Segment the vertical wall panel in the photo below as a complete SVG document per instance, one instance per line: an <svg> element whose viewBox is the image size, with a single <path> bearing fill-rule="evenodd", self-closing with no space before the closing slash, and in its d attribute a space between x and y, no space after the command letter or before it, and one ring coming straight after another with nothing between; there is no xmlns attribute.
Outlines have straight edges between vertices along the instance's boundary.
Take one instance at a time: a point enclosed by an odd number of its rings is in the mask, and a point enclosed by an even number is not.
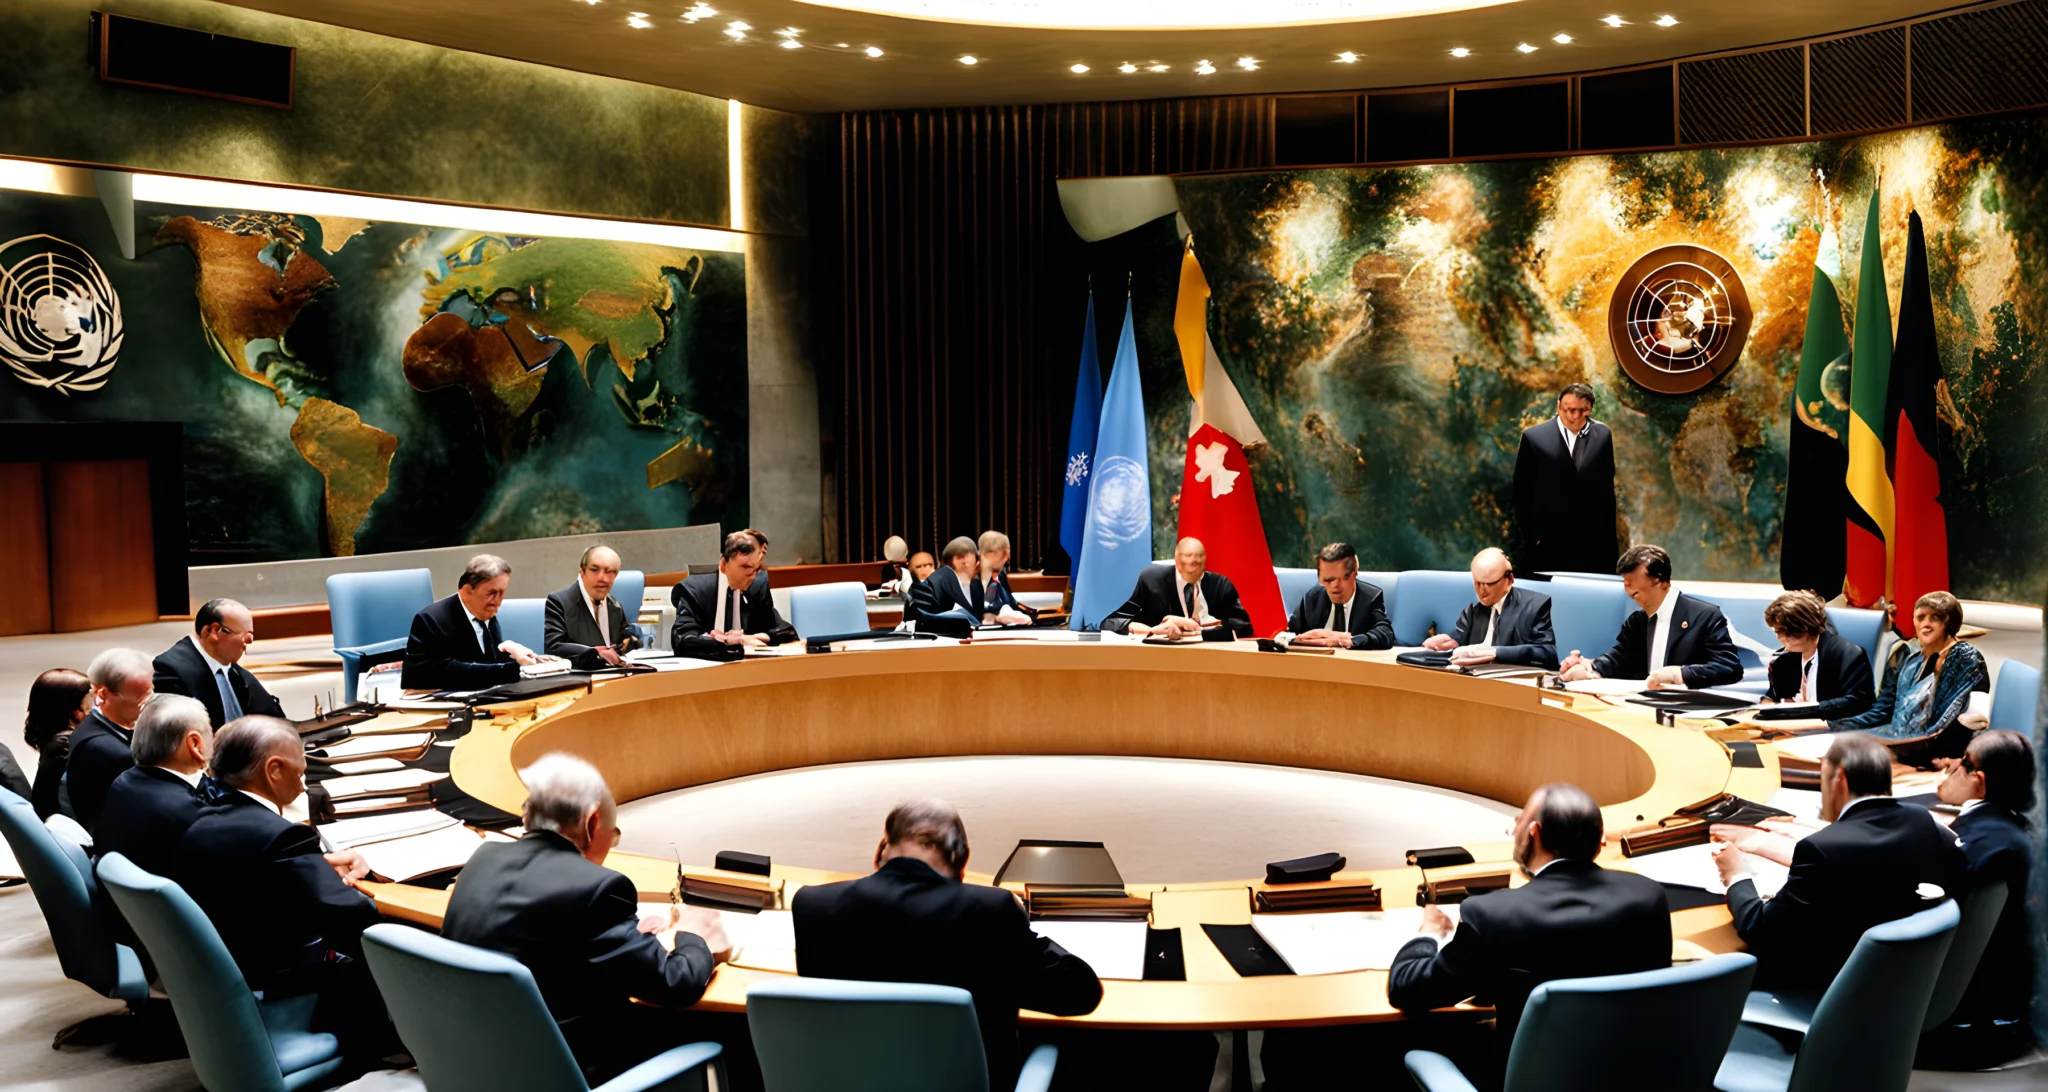
<svg viewBox="0 0 2048 1092"><path fill-rule="evenodd" d="M47 466L46 487L51 565L50 586L55 631L68 632L155 621L158 615L149 466L144 459L51 462Z"/></svg>
<svg viewBox="0 0 2048 1092"><path fill-rule="evenodd" d="M0 637L52 632L49 575L49 547L45 512L44 465L36 462L0 462L0 570L7 582L8 594L0 597Z"/></svg>

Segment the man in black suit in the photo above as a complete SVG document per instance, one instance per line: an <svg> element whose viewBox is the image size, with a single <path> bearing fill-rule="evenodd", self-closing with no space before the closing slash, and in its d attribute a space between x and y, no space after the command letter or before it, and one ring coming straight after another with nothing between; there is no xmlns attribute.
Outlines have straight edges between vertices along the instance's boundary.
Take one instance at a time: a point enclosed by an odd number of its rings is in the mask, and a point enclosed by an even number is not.
<svg viewBox="0 0 2048 1092"><path fill-rule="evenodd" d="M1851 717L1868 710L1875 700L1872 665L1863 649L1830 631L1825 604L1813 591L1790 591L1778 597L1765 609L1764 620L1778 638L1785 651L1772 659L1767 670L1769 682L1764 704L1791 702L1814 703L1814 707L1799 714L1829 720Z"/></svg>
<svg viewBox="0 0 2048 1092"><path fill-rule="evenodd" d="M2034 805L2035 755L2026 735L2008 730L1994 729L1977 732L1960 759L1935 759L1948 770L1937 791L1941 802L1962 808L1950 826L1966 859L1965 892L2003 883L2008 889L2007 900L1954 1022L2014 1021L2024 1026L2033 986L2033 951L2028 937L2026 903L2033 844L2028 817Z"/></svg>
<svg viewBox="0 0 2048 1092"><path fill-rule="evenodd" d="M1878 739L1864 733L1842 733L1833 742L1821 763L1821 818L1831 825L1798 841L1790 852L1790 873L1780 893L1767 900L1758 895L1746 849L1755 848L1749 828L1716 828L1715 834L1734 841L1716 857L1736 931L1759 961L1758 984L1778 989L1825 990L1867 929L1935 905L1920 886L1931 883L1946 895L1961 895L1967 864L1954 838L1923 808L1891 798L1891 753Z"/></svg>
<svg viewBox="0 0 2048 1092"><path fill-rule="evenodd" d="M635 1000L681 1008L699 1000L716 965L733 954L716 912L694 907L668 909L658 918L642 919L633 881L602 864L619 839L615 802L601 775L585 761L559 753L546 755L519 773L528 793L521 818L527 834L519 842L488 844L476 851L458 877L440 932L445 938L509 954L528 967L543 998L593 1087L672 1044L681 1030L676 1015L634 1004ZM676 929L670 951L652 934Z"/></svg>
<svg viewBox="0 0 2048 1092"><path fill-rule="evenodd" d="M1206 548L1200 540L1190 537L1178 542L1173 566L1148 565L1141 573L1129 600L1101 622L1102 632L1189 638L1212 628L1239 638L1252 637L1252 623L1228 577L1206 571Z"/></svg>
<svg viewBox="0 0 2048 1092"><path fill-rule="evenodd" d="M1385 649L1393 646L1394 635L1384 607L1384 597L1380 587L1357 580L1358 562L1355 548L1342 542L1326 545L1317 556L1318 586L1305 593L1286 626L1294 643L1358 649Z"/></svg>
<svg viewBox="0 0 2048 1092"><path fill-rule="evenodd" d="M621 569L621 561L616 552L600 544L586 548L579 562L578 579L570 585L547 596L544 612L545 654L569 660L576 670L598 670L626 662L616 646L632 633L624 607L609 596Z"/></svg>
<svg viewBox="0 0 2048 1092"><path fill-rule="evenodd" d="M482 554L470 559L459 579L457 592L422 609L414 618L405 651L401 685L407 690L478 690L519 680L521 666L540 662L541 657L518 643L503 638L495 618L509 589L510 564L498 556Z"/></svg>
<svg viewBox="0 0 2048 1092"><path fill-rule="evenodd" d="M792 900L800 974L813 977L952 985L971 992L988 1062L989 1088L1011 1088L1018 1070L1017 1013L1021 1007L1058 1016L1092 1013L1103 995L1100 982L1087 963L1032 930L1017 899L1004 889L961 883L970 850L963 825L955 809L937 801L912 801L898 806L888 816L875 859L877 871L859 880L804 887Z"/></svg>
<svg viewBox="0 0 2048 1092"><path fill-rule="evenodd" d="M303 744L290 722L250 715L228 724L215 737L210 773L218 784L218 802L203 807L179 843L170 874L208 917L251 988L273 997L319 994L314 1026L335 1033L352 1062L380 1057L392 1041L381 1001L361 959L361 933L380 919L374 902L354 886L369 871L366 862L352 850L322 855L319 836L311 826L287 821L282 812L302 795L306 761Z"/></svg>
<svg viewBox="0 0 2048 1092"><path fill-rule="evenodd" d="M244 605L232 599L217 598L204 603L195 614L195 632L172 646L154 659L154 687L158 694L177 694L193 697L205 704L213 729L246 714L283 717L282 706L252 673L238 664L255 638L252 616Z"/></svg>
<svg viewBox="0 0 2048 1092"><path fill-rule="evenodd" d="M1027 625L1036 618L1036 610L1022 605L1010 587L1004 571L1011 556L1011 545L1006 533L990 530L982 533L977 542L979 569L973 579L981 584L985 622L1013 625Z"/></svg>
<svg viewBox="0 0 2048 1092"><path fill-rule="evenodd" d="M1450 633L1438 633L1424 641L1424 649L1454 652L1452 662L1462 666L1497 662L1556 670L1559 662L1554 638L1549 596L1516 587L1511 559L1499 548L1487 548L1474 557L1470 569L1477 601L1464 609Z"/></svg>
<svg viewBox="0 0 2048 1092"><path fill-rule="evenodd" d="M1705 688L1739 683L1745 674L1726 621L1718 607L1671 589L1671 558L1660 546L1636 545L1623 554L1615 567L1629 596L1641 608L1625 619L1612 649L1590 661L1574 650L1562 663L1561 679L1570 681L1593 678L1644 679L1649 688Z"/></svg>
<svg viewBox="0 0 2048 1092"><path fill-rule="evenodd" d="M1523 431L1514 474L1513 497L1524 562L1537 572L1601 572L1618 550L1616 520L1615 459L1609 427L1590 418L1595 392L1585 383L1572 383L1559 395L1556 417Z"/></svg>
<svg viewBox="0 0 2048 1092"><path fill-rule="evenodd" d="M117 648L100 653L89 665L87 674L93 688L95 706L73 734L63 780L73 816L89 833L94 829L113 781L134 764L131 750L132 730L145 704L154 696L150 658L135 649Z"/></svg>
<svg viewBox="0 0 2048 1092"><path fill-rule="evenodd" d="M181 695L159 693L142 712L133 731L132 752L136 764L114 780L94 830L94 856L118 852L147 872L169 877L182 839L203 805L202 783L211 752L214 733L207 708L195 699Z"/></svg>
<svg viewBox="0 0 2048 1092"><path fill-rule="evenodd" d="M941 552L942 564L912 590L912 602L918 615L929 616L957 610L980 624L986 613L985 586L979 578L980 558L975 540L960 535L947 543Z"/></svg>
<svg viewBox="0 0 2048 1092"><path fill-rule="evenodd" d="M676 655L716 660L740 659L748 648L779 644L797 639L795 630L776 611L764 570L767 542L757 531L746 530L729 533L722 543L720 567L716 573L691 576L673 586L671 598L676 611L671 647Z"/></svg>
<svg viewBox="0 0 2048 1092"><path fill-rule="evenodd" d="M1437 906L1425 908L1422 935L1404 945L1395 956L1386 987L1390 1003L1409 1012L1445 1007L1473 996L1492 1001L1496 1005L1499 1054L1511 1042L1530 993L1539 985L1557 979L1632 973L1669 966L1672 953L1670 914L1662 885L1633 873L1604 870L1593 862L1606 842L1598 803L1576 786L1559 783L1538 788L1514 821L1514 858L1529 882L1521 887L1477 896L1462 902L1456 927Z"/></svg>

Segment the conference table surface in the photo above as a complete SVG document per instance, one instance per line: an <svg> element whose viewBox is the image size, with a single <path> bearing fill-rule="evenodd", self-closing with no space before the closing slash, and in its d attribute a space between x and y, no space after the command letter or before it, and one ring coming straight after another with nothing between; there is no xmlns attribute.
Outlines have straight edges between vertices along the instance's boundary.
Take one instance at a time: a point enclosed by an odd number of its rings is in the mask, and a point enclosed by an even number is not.
<svg viewBox="0 0 2048 1092"><path fill-rule="evenodd" d="M971 755L1117 755L1255 763L1376 776L1463 792L1517 805L1537 786L1560 780L1581 785L1601 804L1609 839L1601 864L1626 869L1617 836L1724 792L1762 801L1780 786L1774 747L1725 744L1743 731L1659 726L1651 710L1610 697L1542 691L1523 683L1397 665L1391 652L1258 653L1251 642L1170 647L1129 641L1079 641L1057 637L813 655L794 654L599 682L593 687L497 706L455 745L449 767L457 789L516 815L525 797L516 770L550 751L579 755L601 770L621 802L742 776L837 763ZM1250 923L1255 878L1191 876L1180 882L1128 885L1152 898L1152 926L1181 929L1187 981L1105 980L1102 1004L1084 1017L1023 1013L1023 1022L1125 1029L1228 1029L1309 1026L1400 1019L1386 998L1386 971L1240 978L1199 926ZM1674 959L1741 950L1725 907L1712 905L1673 912ZM386 916L438 928L449 892L410 884L364 883ZM719 967L698 1009L741 1012L750 983L795 969L770 963ZM678 874L676 861L614 851L606 865L631 877L645 902L668 904ZM1377 883L1387 909L1415 907L1421 870L1398 866L1345 871L1337 877ZM1512 869L1510 843L1470 845L1476 864L1429 872L1431 880ZM801 886L857 876L776 863L771 874L789 897Z"/></svg>

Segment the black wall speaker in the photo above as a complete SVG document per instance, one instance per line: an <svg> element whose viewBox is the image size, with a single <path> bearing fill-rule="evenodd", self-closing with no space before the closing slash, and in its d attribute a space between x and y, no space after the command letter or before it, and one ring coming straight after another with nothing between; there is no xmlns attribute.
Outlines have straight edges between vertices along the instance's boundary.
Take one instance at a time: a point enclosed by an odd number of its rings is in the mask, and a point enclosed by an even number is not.
<svg viewBox="0 0 2048 1092"><path fill-rule="evenodd" d="M1673 67L1668 65L1651 68L1582 78L1580 82L1580 149L1596 150L1667 146L1674 143Z"/></svg>
<svg viewBox="0 0 2048 1092"><path fill-rule="evenodd" d="M284 109L292 107L295 49L95 11L91 18L91 53L101 81L164 89Z"/></svg>
<svg viewBox="0 0 2048 1092"><path fill-rule="evenodd" d="M1400 162L1448 158L1450 150L1450 92L1446 90L1369 95L1367 102L1367 161L1375 163Z"/></svg>
<svg viewBox="0 0 2048 1092"><path fill-rule="evenodd" d="M1274 133L1276 166L1300 166L1356 163L1359 158L1356 136L1359 97L1354 94L1337 96L1283 97L1275 99Z"/></svg>
<svg viewBox="0 0 2048 1092"><path fill-rule="evenodd" d="M1562 80L1546 83L1456 89L1455 94L1455 133L1453 156L1465 157L1565 151L1569 149L1570 117L1569 83Z"/></svg>

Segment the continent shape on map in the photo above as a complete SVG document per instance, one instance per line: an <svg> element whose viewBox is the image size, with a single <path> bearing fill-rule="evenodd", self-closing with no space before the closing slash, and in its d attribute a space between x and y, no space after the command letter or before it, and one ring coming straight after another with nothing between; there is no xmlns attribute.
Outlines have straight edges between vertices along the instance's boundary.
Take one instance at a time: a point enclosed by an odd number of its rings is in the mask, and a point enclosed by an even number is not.
<svg viewBox="0 0 2048 1092"><path fill-rule="evenodd" d="M252 343L279 343L299 313L315 296L336 284L328 270L302 250L261 230L261 221L250 221L251 232L243 233L181 215L167 222L157 233L157 242L182 244L194 255L198 268L195 290L206 335L214 348L235 372L272 390L280 406L287 404L287 395L273 379L247 358Z"/></svg>
<svg viewBox="0 0 2048 1092"><path fill-rule="evenodd" d="M397 446L397 436L364 423L355 410L315 396L306 400L291 428L292 443L306 461L320 471L326 482L325 498L328 545L334 556L353 556L356 551L355 536L374 501L388 489L390 465Z"/></svg>

